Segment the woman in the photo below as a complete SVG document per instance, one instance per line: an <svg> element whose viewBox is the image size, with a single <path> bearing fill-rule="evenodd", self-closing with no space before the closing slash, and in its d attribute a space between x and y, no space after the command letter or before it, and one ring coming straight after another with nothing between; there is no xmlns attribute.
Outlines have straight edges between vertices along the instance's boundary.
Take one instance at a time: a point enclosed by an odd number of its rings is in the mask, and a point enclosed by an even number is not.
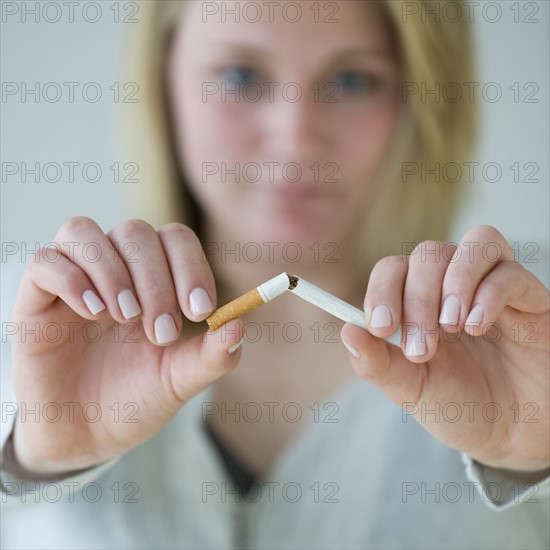
<svg viewBox="0 0 550 550"><path fill-rule="evenodd" d="M424 17L405 17L408 2L283 3L281 10L258 15L248 3L200 2L145 3L129 66L143 94L127 125L140 160L141 218L121 224L106 234L90 218L69 219L54 237L60 251L51 262L51 249L40 252L24 274L14 311L13 322L63 327L60 337L12 341L14 387L21 408L4 451L4 496L12 505L4 546L190 548L545 547L548 474L548 290L515 261L503 235L489 225L472 228L459 243L443 243L462 188L457 182L426 183L404 177L403 166L463 161L472 140L475 114L471 103L425 102L417 95L403 95L404 83L471 82L466 22L437 24ZM368 331L343 323L287 294L245 319L257 331L254 337L239 319L207 333L200 324L215 307L283 271L295 273L365 310ZM512 326L536 328L536 338L516 337ZM39 403L39 420L27 419L24 403ZM92 259L73 252L91 244L101 252ZM27 495L23 481L37 483L38 500ZM431 2L419 2L418 9L434 8ZM341 328L341 347L332 327Z"/></svg>

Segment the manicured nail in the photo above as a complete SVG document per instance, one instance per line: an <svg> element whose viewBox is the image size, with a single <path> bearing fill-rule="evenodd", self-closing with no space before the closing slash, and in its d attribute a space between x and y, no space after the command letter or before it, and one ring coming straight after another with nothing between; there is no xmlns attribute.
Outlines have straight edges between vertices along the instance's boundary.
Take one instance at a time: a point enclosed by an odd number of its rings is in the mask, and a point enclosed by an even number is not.
<svg viewBox="0 0 550 550"><path fill-rule="evenodd" d="M96 293L91 290L87 290L82 294L82 298L91 314L95 315L101 311L103 311L106 307L102 300L98 297Z"/></svg>
<svg viewBox="0 0 550 550"><path fill-rule="evenodd" d="M451 324L455 325L459 323L458 322L460 315L460 302L459 298L455 295L450 295L446 298L444 302L439 320L439 323L444 324Z"/></svg>
<svg viewBox="0 0 550 550"><path fill-rule="evenodd" d="M140 314L142 310L141 309L134 295L130 289L126 289L117 295L117 300L122 313L125 319L130 319Z"/></svg>
<svg viewBox="0 0 550 550"><path fill-rule="evenodd" d="M344 341L342 340L343 343L351 355L355 356L354 357L359 359L360 357L360 352L354 347L348 344Z"/></svg>
<svg viewBox="0 0 550 550"><path fill-rule="evenodd" d="M372 313L370 322L371 328L386 328L392 326L392 317L389 308L385 305L382 304L377 306Z"/></svg>
<svg viewBox="0 0 550 550"><path fill-rule="evenodd" d="M465 325L479 325L483 317L484 309L482 304L476 304L472 309L465 322Z"/></svg>
<svg viewBox="0 0 550 550"><path fill-rule="evenodd" d="M426 343L421 330L414 330L407 333L406 344L406 355L411 356L420 356L426 354Z"/></svg>
<svg viewBox="0 0 550 550"><path fill-rule="evenodd" d="M209 313L213 310L213 305L211 300L207 292L202 288L196 288L190 293L189 298L190 308L193 315L201 315Z"/></svg>
<svg viewBox="0 0 550 550"><path fill-rule="evenodd" d="M160 344L168 343L175 340L178 336L177 329L175 322L173 318L169 313L165 313L158 316L155 320L154 325L154 329L156 341Z"/></svg>
<svg viewBox="0 0 550 550"><path fill-rule="evenodd" d="M232 354L238 350L241 346L244 340L244 336L241 340L234 344L230 346L227 350L228 354Z"/></svg>

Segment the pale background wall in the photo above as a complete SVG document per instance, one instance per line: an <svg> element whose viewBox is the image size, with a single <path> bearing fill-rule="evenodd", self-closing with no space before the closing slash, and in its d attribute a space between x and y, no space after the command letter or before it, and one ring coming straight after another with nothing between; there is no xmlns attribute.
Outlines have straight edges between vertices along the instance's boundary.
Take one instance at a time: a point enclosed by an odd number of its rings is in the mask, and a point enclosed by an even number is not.
<svg viewBox="0 0 550 550"><path fill-rule="evenodd" d="M59 183L48 183L42 178L35 184L32 174L24 184L19 176L6 176L1 185L1 239L4 247L12 243L34 247L35 242L49 242L64 219L77 214L92 216L106 231L126 218L123 190L130 183L115 183L111 165L118 160L113 143L116 106L110 86L121 78L118 74L123 31L130 23L114 22L113 2L99 2L103 14L96 23L85 22L83 14L93 20L95 13L91 2L82 2L75 9L73 23L69 22L67 11L58 23L36 22L30 14L23 23L21 13L9 15L14 6L33 8L36 2L2 2L1 75L3 82L27 83L78 82L74 103L69 103L68 88L63 88L63 99L57 103L35 102L31 94L24 103L20 94L2 99L1 153L4 173L9 167L8 162L20 163L79 162L73 182L68 181L68 169ZM455 229L455 240L459 240L466 230L480 223L489 223L501 230L510 243L518 243L520 258L535 250L530 268L548 284L549 206L549 114L548 101L549 67L549 1L519 2L519 23L514 20L513 2L480 2L494 5L484 13L479 5L474 11L481 83L496 82L502 90L503 98L494 104L483 102L484 133L475 160L483 166L490 161L502 166L502 179L495 183L485 181L479 169L471 185L472 196ZM103 177L96 183L82 181L81 166L91 162L99 163ZM102 99L96 103L84 102L81 90L87 82L96 82L102 90ZM532 89L522 90L526 82L536 82L538 103L526 103L522 101ZM529 162L536 163L538 184L524 181L530 172L522 168ZM510 166L517 161L520 166L520 182L515 184ZM130 14L131 2L119 2L121 19ZM516 103L509 86L520 83L520 102ZM492 22L498 9L502 12L500 21ZM539 22L522 22L536 11L531 18Z"/></svg>

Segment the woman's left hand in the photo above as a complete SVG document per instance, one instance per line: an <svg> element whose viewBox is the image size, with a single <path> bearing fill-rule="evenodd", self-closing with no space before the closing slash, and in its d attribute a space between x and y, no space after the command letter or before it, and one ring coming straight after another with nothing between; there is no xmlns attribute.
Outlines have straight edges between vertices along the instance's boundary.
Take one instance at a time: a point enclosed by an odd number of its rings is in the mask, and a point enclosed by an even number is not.
<svg viewBox="0 0 550 550"><path fill-rule="evenodd" d="M381 389L389 399L400 405L427 430L446 445L464 452L480 462L493 467L519 471L538 471L550 466L549 417L550 293L539 280L514 260L514 255L502 234L493 227L482 225L468 232L458 246L434 241L423 242L408 256L391 256L378 261L371 274L364 303L368 332L347 323L340 334L351 351L352 366L358 374ZM402 325L402 349L385 340ZM374 327L375 320L391 326Z"/></svg>

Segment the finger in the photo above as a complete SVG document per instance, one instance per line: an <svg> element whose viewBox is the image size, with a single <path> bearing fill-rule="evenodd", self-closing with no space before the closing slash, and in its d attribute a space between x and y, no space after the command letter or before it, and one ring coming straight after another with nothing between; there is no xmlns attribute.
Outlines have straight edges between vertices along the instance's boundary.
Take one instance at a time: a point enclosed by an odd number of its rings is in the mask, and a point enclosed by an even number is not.
<svg viewBox="0 0 550 550"><path fill-rule="evenodd" d="M419 363L427 361L435 355L440 333L438 319L442 285L448 262L440 253L441 249L444 244L437 241L426 241L419 244L411 254L409 258L408 269L403 295L402 338L402 345L403 351L410 361Z"/></svg>
<svg viewBox="0 0 550 550"><path fill-rule="evenodd" d="M467 318L472 306L472 301L477 288L482 279L501 262L513 260L513 254L501 233L492 226L482 225L473 229L466 234L457 247L451 259L444 278L440 308L439 323L451 332L456 332L464 327Z"/></svg>
<svg viewBox="0 0 550 550"><path fill-rule="evenodd" d="M106 308L93 284L84 272L56 249L48 248L38 250L31 259L22 279L16 307L19 311L28 315L39 315L51 307L58 298L62 300L74 311L82 317L88 319L97 319Z"/></svg>
<svg viewBox="0 0 550 550"><path fill-rule="evenodd" d="M370 274L364 305L368 328L371 333L378 337L385 338L391 335L398 329L402 315L402 307L403 291L408 269L408 256L388 256L377 262Z"/></svg>
<svg viewBox="0 0 550 550"><path fill-rule="evenodd" d="M210 384L231 370L238 364L241 354L241 346L244 339L244 326L242 320L236 319L214 331L207 331L187 341L179 340L164 350L166 358L167 378L171 391L181 403L185 403L192 397L204 389Z"/></svg>
<svg viewBox="0 0 550 550"><path fill-rule="evenodd" d="M465 322L464 330L469 334L476 336L483 335L499 317L506 306L530 313L542 313L548 311L548 292L538 279L515 261L505 261L500 263L481 281L475 293L471 310Z"/></svg>
<svg viewBox="0 0 550 550"><path fill-rule="evenodd" d="M199 240L191 229L182 224L172 223L161 227L158 231L173 277L180 306L185 316L192 321L199 321L204 319L214 310L216 302L216 290L213 275Z"/></svg>
<svg viewBox="0 0 550 550"><path fill-rule="evenodd" d="M53 241L61 248L62 252L85 272L99 293L114 320L125 324L128 320L137 318L141 313L141 308L136 298L136 293L130 276L125 265L107 237L96 223L88 217L73 217L63 224Z"/></svg>
<svg viewBox="0 0 550 550"><path fill-rule="evenodd" d="M179 337L182 326L181 316L173 280L163 246L157 233L151 225L141 220L130 220L112 229L108 234L109 239L119 252L132 280L139 302L142 308L142 323L147 337L153 344L162 345L168 345ZM129 258L124 256L124 250L133 250Z"/></svg>
<svg viewBox="0 0 550 550"><path fill-rule="evenodd" d="M408 360L403 354L401 348L371 334L352 324L346 323L341 331L341 338L350 352L350 360L353 368L358 375L380 388L389 399L398 404L408 401L418 402L421 398L424 383L428 374L428 369L426 363L414 363Z"/></svg>

